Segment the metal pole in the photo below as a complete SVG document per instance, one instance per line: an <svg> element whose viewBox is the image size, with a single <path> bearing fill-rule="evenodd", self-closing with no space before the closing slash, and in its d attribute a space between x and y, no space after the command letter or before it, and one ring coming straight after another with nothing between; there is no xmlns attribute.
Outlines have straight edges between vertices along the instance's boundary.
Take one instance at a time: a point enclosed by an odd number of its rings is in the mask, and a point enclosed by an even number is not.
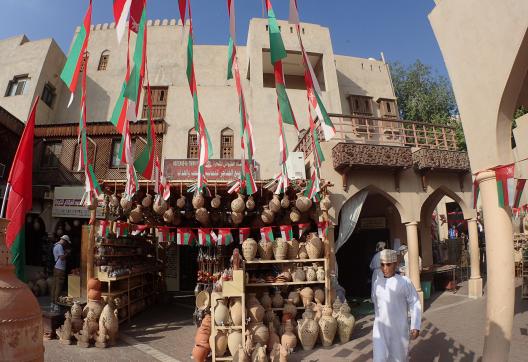
<svg viewBox="0 0 528 362"><path fill-rule="evenodd" d="M6 205L8 195L10 191L11 185L8 183L6 186L6 187L3 200L2 202L2 206L0 212L0 217L1 219L4 215L4 213Z"/></svg>

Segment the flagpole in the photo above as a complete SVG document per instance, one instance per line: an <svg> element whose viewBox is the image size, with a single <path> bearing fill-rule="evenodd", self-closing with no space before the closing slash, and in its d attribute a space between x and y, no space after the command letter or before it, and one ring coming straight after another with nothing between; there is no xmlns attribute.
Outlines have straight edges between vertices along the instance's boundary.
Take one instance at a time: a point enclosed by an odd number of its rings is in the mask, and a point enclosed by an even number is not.
<svg viewBox="0 0 528 362"><path fill-rule="evenodd" d="M2 205L0 213L0 217L1 219L4 215L5 207L7 202L7 198L10 191L11 185L8 183L7 182L2 203Z"/></svg>

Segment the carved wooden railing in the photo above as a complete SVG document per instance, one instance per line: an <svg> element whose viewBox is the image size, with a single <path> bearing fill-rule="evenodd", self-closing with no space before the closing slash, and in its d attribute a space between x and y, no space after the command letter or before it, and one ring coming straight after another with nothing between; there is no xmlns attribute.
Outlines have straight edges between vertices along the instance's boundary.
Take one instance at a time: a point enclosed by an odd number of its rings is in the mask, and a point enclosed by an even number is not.
<svg viewBox="0 0 528 362"><path fill-rule="evenodd" d="M385 145L407 147L413 147L455 151L458 150L454 127L428 123L408 121L388 118L381 118L366 116L344 115L331 114L330 116L336 129L336 136L332 139L338 142L346 142L366 144ZM311 135L307 131L299 140L295 150L304 153L305 158L309 156L311 152ZM321 140L324 140L320 127L318 126L319 135Z"/></svg>

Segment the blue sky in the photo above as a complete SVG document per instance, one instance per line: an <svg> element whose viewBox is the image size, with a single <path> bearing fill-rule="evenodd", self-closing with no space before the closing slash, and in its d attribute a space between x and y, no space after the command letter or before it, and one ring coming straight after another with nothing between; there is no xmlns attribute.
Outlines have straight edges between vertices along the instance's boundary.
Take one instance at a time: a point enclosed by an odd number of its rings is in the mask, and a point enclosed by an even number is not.
<svg viewBox="0 0 528 362"><path fill-rule="evenodd" d="M434 0L298 0L301 20L305 22L317 23L330 28L335 54L379 58L382 50L388 61L400 61L408 65L418 59L430 65L442 75L446 75L444 63L435 38L427 18L428 14L434 6ZM53 37L65 52L69 49L75 27L81 23L89 0L1 0L3 6L0 15L0 39L24 33L32 40ZM196 44L225 44L228 36L228 30L226 10L226 0L192 0ZM263 9L262 0L236 0L238 42L244 44L249 20L253 17L262 17ZM148 17L152 19L175 18L179 17L177 0L148 0ZM93 23L111 22L113 18L112 11L112 0L94 0ZM288 19L288 0L272 0L278 19Z"/></svg>

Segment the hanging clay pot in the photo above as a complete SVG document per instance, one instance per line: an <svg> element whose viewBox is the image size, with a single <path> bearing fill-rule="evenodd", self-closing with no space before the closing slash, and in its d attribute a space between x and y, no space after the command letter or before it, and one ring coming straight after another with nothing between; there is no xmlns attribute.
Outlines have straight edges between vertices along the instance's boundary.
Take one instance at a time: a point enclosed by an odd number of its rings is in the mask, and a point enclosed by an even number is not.
<svg viewBox="0 0 528 362"><path fill-rule="evenodd" d="M294 282L301 282L306 281L306 276L305 272L301 266L297 267L295 271L292 275L292 278Z"/></svg>
<svg viewBox="0 0 528 362"><path fill-rule="evenodd" d="M195 193L192 200L192 204L195 209L198 209L204 207L205 203L205 199L204 196L200 193Z"/></svg>
<svg viewBox="0 0 528 362"><path fill-rule="evenodd" d="M148 209L149 208L152 206L153 200L152 195L148 194L143 198L143 199L141 203L143 207Z"/></svg>
<svg viewBox="0 0 528 362"><path fill-rule="evenodd" d="M257 252L257 243L254 239L250 238L247 238L242 244L242 253L245 259L245 260L250 261L254 260L255 257Z"/></svg>
<svg viewBox="0 0 528 362"><path fill-rule="evenodd" d="M300 211L297 208L293 207L290 213L290 219L292 223L298 223L301 219L301 215Z"/></svg>
<svg viewBox="0 0 528 362"><path fill-rule="evenodd" d="M284 304L284 301L282 296L278 290L277 290L274 295L272 299L272 304L273 308L282 308Z"/></svg>
<svg viewBox="0 0 528 362"><path fill-rule="evenodd" d="M163 198L158 195L155 199L154 201L153 208L154 212L159 215L162 215L166 212L168 208L168 204L167 203Z"/></svg>
<svg viewBox="0 0 528 362"><path fill-rule="evenodd" d="M184 209L186 205L186 199L184 195L181 195L181 197L177 199L176 204L176 206L180 209Z"/></svg>
<svg viewBox="0 0 528 362"><path fill-rule="evenodd" d="M306 248L306 244L305 242L301 242L300 244L299 242L299 250L298 255L299 259L308 259L308 254Z"/></svg>
<svg viewBox="0 0 528 362"><path fill-rule="evenodd" d="M303 314L303 318L299 321L298 326L298 330L299 340L304 350L312 350L317 340L319 332L319 325L313 320L314 314L311 308L307 308Z"/></svg>
<svg viewBox="0 0 528 362"><path fill-rule="evenodd" d="M220 208L221 204L221 198L219 194L216 194L214 198L211 201L211 206L213 209L217 209Z"/></svg>
<svg viewBox="0 0 528 362"><path fill-rule="evenodd" d="M266 326L261 322L255 322L257 323L252 323L249 325L249 329L253 335L253 339L254 343L259 344L262 346L267 345L269 338L269 331L267 326Z"/></svg>
<svg viewBox="0 0 528 362"><path fill-rule="evenodd" d="M314 293L312 289L310 287L306 287L302 289L300 293L302 299L303 305L305 308L309 306L313 301L313 297Z"/></svg>
<svg viewBox="0 0 528 362"><path fill-rule="evenodd" d="M321 288L315 288L314 291L314 298L315 302L320 304L324 304L325 300L325 293L323 289Z"/></svg>
<svg viewBox="0 0 528 362"><path fill-rule="evenodd" d="M119 200L116 194L115 193L110 196L109 206L113 208L117 208L119 205Z"/></svg>
<svg viewBox="0 0 528 362"><path fill-rule="evenodd" d="M290 202L289 198L287 194L285 194L282 199L281 202L281 207L285 209L289 208L290 204Z"/></svg>
<svg viewBox="0 0 528 362"><path fill-rule="evenodd" d="M273 244L273 254L276 260L284 260L287 258L288 252L288 244L285 240L281 238L277 238L272 244Z"/></svg>
<svg viewBox="0 0 528 362"><path fill-rule="evenodd" d="M129 212L132 208L133 204L131 200L127 199L126 197L122 197L120 201L120 204L124 212Z"/></svg>
<svg viewBox="0 0 528 362"><path fill-rule="evenodd" d="M163 219L166 224L172 224L172 223L174 219L174 211L172 207L171 207L163 213Z"/></svg>
<svg viewBox="0 0 528 362"><path fill-rule="evenodd" d="M350 312L350 308L346 302L341 305L339 315L337 319L338 327L338 331L340 342L343 344L349 341L354 328L355 322L355 318Z"/></svg>
<svg viewBox="0 0 528 362"><path fill-rule="evenodd" d="M288 249L287 258L290 260L294 260L298 258L299 244L298 240L294 238L288 241L287 240L288 245Z"/></svg>
<svg viewBox="0 0 528 362"><path fill-rule="evenodd" d="M279 195L275 194L274 194L272 199L268 204L269 209L274 213L278 213L280 211L281 207L281 202L279 198Z"/></svg>
<svg viewBox="0 0 528 362"><path fill-rule="evenodd" d="M316 273L317 277L317 281L325 281L325 277L326 277L325 271L323 266L317 266L317 270Z"/></svg>
<svg viewBox="0 0 528 362"><path fill-rule="evenodd" d="M272 307L272 301L268 291L264 291L263 294L263 295L260 300L261 305L263 306L266 311Z"/></svg>
<svg viewBox="0 0 528 362"><path fill-rule="evenodd" d="M231 214L231 220L234 225L238 225L241 224L244 218L244 214L243 213L233 212Z"/></svg>
<svg viewBox="0 0 528 362"><path fill-rule="evenodd" d="M268 205L264 205L263 207L263 211L261 213L261 220L266 224L270 224L273 222L274 218L274 213L269 209Z"/></svg>
<svg viewBox="0 0 528 362"><path fill-rule="evenodd" d="M216 336L215 337L215 355L218 357L223 357L225 354L227 347L228 342L228 338L225 332L221 331L218 331Z"/></svg>
<svg viewBox="0 0 528 362"><path fill-rule="evenodd" d="M238 193L238 195L231 203L231 209L233 212L242 213L244 212L245 208L245 202L243 197L242 194Z"/></svg>
<svg viewBox="0 0 528 362"><path fill-rule="evenodd" d="M138 204L135 209L133 209L130 213L129 217L129 221L132 223L137 224L141 223L143 220L143 216L142 209L140 204Z"/></svg>
<svg viewBox="0 0 528 362"><path fill-rule="evenodd" d="M232 356L238 351L239 347L239 344L241 347L242 343L242 334L240 331L236 330L235 331L231 331L228 336L228 348L231 355Z"/></svg>
<svg viewBox="0 0 528 362"><path fill-rule="evenodd" d="M289 320L285 322L284 327L284 333L282 334L281 341L282 346L287 349L290 353L295 350L295 349L297 345L297 338L293 332L293 327L292 322L293 321Z"/></svg>
<svg viewBox="0 0 528 362"><path fill-rule="evenodd" d="M217 304L214 309L214 317L215 325L220 326L227 326L229 323L229 310L224 299L218 299Z"/></svg>
<svg viewBox="0 0 528 362"><path fill-rule="evenodd" d="M316 271L313 267L307 266L305 266L306 281L312 281L310 282L316 281L317 277L317 275Z"/></svg>
<svg viewBox="0 0 528 362"><path fill-rule="evenodd" d="M242 322L242 304L240 298L230 298L230 312L231 320L234 326L241 326Z"/></svg>
<svg viewBox="0 0 528 362"><path fill-rule="evenodd" d="M319 321L319 334L323 347L328 347L332 345L335 335L337 331L337 323L336 319L332 315L332 308L329 306L324 306L321 319Z"/></svg>
<svg viewBox="0 0 528 362"><path fill-rule="evenodd" d="M320 257L323 245L321 240L317 235L316 233L310 233L306 245L306 250L310 259L316 259Z"/></svg>
<svg viewBox="0 0 528 362"><path fill-rule="evenodd" d="M256 204L254 200L252 195L251 194L248 198L248 200L246 202L246 209L249 211L253 211L256 205Z"/></svg>
<svg viewBox="0 0 528 362"><path fill-rule="evenodd" d="M262 239L259 241L258 248L258 253L261 259L264 260L272 260L273 258L273 243L270 241L266 239Z"/></svg>
<svg viewBox="0 0 528 362"><path fill-rule="evenodd" d="M320 201L320 207L322 211L328 211L331 207L331 201L328 194L325 194L324 198Z"/></svg>
<svg viewBox="0 0 528 362"><path fill-rule="evenodd" d="M302 301L301 302L300 292L300 288L297 288L297 289L290 291L289 296L288 294L288 299L290 299L294 305L300 305Z"/></svg>
<svg viewBox="0 0 528 362"><path fill-rule="evenodd" d="M209 222L209 213L207 209L203 207L199 208L198 208L195 213L195 217L198 222L203 225L207 225Z"/></svg>
<svg viewBox="0 0 528 362"><path fill-rule="evenodd" d="M262 322L264 317L265 312L264 308L260 303L256 297L256 293L249 293L248 295L247 308L248 316L251 320L253 322Z"/></svg>

